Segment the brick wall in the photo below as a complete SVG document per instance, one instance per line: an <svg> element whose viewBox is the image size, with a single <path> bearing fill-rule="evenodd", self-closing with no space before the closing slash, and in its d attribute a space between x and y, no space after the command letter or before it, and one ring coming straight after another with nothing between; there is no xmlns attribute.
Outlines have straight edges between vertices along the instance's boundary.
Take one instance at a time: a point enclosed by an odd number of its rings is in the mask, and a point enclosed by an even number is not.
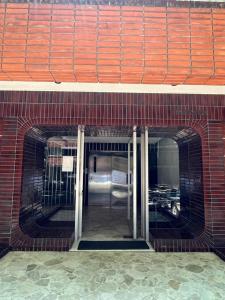
<svg viewBox="0 0 225 300"><path fill-rule="evenodd" d="M216 247L221 247L225 248L225 178L224 157L225 153L224 142L224 124L217 122L211 122L209 128L209 158L211 163L209 171L209 175L211 183L211 209L209 217L212 227L212 232L213 242Z"/></svg>
<svg viewBox="0 0 225 300"><path fill-rule="evenodd" d="M21 214L24 215L30 213L32 209L34 211L40 208L42 200L43 186L43 180L44 158L44 143L38 139L33 136L27 134L24 139L24 143L23 166L23 171L21 201Z"/></svg>
<svg viewBox="0 0 225 300"><path fill-rule="evenodd" d="M12 209L13 203L18 207L20 207L20 189L15 192L16 185L21 175L20 173L16 174L16 154L17 132L17 122L16 118L5 118L3 122L3 128L2 132L3 136L1 140L0 161L0 229L0 243L9 245L10 241L10 236L11 230L13 223L12 218L13 214ZM17 188L21 188L18 185ZM18 224L18 218L17 221Z"/></svg>
<svg viewBox="0 0 225 300"><path fill-rule="evenodd" d="M1 146L3 131L3 125L4 123L2 119L0 119L0 155L1 153Z"/></svg>
<svg viewBox="0 0 225 300"><path fill-rule="evenodd" d="M4 121L0 163L0 209L1 216L0 223L0 242L11 243L15 249L50 249L67 250L72 241L66 239L30 239L22 234L18 229L21 195L21 183L24 137L30 128L42 125L76 126L78 124L105 126L133 126L166 127L191 127L201 136L202 155L205 225L204 230L200 237L192 240L153 240L153 246L159 251L177 251L204 250L224 243L224 232L225 220L224 216L225 206L224 175L224 126L225 96L187 95L129 94L97 93L68 93L46 92L0 92L0 118ZM195 184L198 185L198 179Z"/></svg>
<svg viewBox="0 0 225 300"><path fill-rule="evenodd" d="M225 22L224 17L225 9L216 8L126 6L57 4L9 3L0 5L0 80L5 80L91 82L140 83L199 84L225 84Z"/></svg>
<svg viewBox="0 0 225 300"><path fill-rule="evenodd" d="M178 140L179 148L179 155L180 177L181 203L182 210L181 214L186 223L190 228L194 235L198 235L204 231L205 218L204 213L204 200L203 187L202 164L202 154L201 139L199 135L193 132L192 135L188 137Z"/></svg>

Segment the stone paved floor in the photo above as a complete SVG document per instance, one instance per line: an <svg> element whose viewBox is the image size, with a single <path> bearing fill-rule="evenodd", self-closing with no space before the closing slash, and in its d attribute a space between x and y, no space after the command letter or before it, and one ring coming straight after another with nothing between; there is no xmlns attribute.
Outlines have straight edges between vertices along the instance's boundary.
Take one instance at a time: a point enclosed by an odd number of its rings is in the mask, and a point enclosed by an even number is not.
<svg viewBox="0 0 225 300"><path fill-rule="evenodd" d="M127 218L127 209L122 207L123 208L109 208L98 206L89 206L85 211L84 217L84 221L82 237L83 240L123 240L125 236L130 236L131 234L128 223Z"/></svg>
<svg viewBox="0 0 225 300"><path fill-rule="evenodd" d="M225 299L225 263L212 253L174 253L130 252L72 252L68 253L50 252L12 252L1 259L0 268L0 299L9 300L31 299L36 300L116 300L177 300L214 300Z"/></svg>

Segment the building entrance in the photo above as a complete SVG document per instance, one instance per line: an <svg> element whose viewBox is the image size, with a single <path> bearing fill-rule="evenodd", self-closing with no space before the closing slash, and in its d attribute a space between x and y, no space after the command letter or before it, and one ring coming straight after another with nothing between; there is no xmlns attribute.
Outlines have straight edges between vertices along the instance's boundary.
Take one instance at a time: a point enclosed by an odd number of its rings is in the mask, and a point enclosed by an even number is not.
<svg viewBox="0 0 225 300"><path fill-rule="evenodd" d="M192 239L200 235L204 227L204 209L202 179L201 140L198 134L190 128L129 127L95 126L48 127L40 126L27 132L24 142L22 194L20 214L20 226L23 232L35 239L42 238L47 239L56 238L69 240L71 249L77 249L81 240L93 241L142 240L153 244L159 239L171 240L176 239Z"/></svg>
<svg viewBox="0 0 225 300"><path fill-rule="evenodd" d="M84 157L83 173L84 177L79 179L83 181L82 201L78 198L76 204L83 212L77 217L83 220L78 223L83 227L78 229L79 233L74 245L81 239L90 240L128 240L145 239L140 230L141 219L144 215L139 213L143 204L137 197L137 188L138 184L137 175L138 166L137 153L138 149L137 128L135 127L120 128L112 127L86 127L84 131L85 135L83 145L84 152L80 155Z"/></svg>

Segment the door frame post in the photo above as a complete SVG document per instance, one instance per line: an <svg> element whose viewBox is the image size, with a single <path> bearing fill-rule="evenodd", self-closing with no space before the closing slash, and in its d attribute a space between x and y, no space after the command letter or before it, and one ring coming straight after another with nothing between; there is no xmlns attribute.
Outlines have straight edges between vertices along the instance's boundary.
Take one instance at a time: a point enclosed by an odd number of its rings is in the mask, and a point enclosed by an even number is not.
<svg viewBox="0 0 225 300"><path fill-rule="evenodd" d="M75 203L75 241L78 241L79 235L79 185L80 179L79 181L80 173L80 153L81 135L81 127L79 124L78 128L77 141L77 152L76 171L76 175L74 187Z"/></svg>
<svg viewBox="0 0 225 300"><path fill-rule="evenodd" d="M145 232L145 238L148 243L149 239L149 153L148 148L149 150L148 143L149 143L148 136L148 127L145 127L145 227L146 225Z"/></svg>
<svg viewBox="0 0 225 300"><path fill-rule="evenodd" d="M141 150L141 236L144 237L145 237L145 227L146 229L145 220L145 183L145 134L143 131L141 134L141 144L140 142Z"/></svg>
<svg viewBox="0 0 225 300"><path fill-rule="evenodd" d="M136 131L137 127L135 125L133 128L133 239L137 239L137 164L137 135Z"/></svg>
<svg viewBox="0 0 225 300"><path fill-rule="evenodd" d="M79 205L79 221L78 232L78 239L81 238L82 234L82 226L83 202L83 177L84 153L84 126L82 126L81 129L80 150L80 168L79 185L79 199L78 197Z"/></svg>
<svg viewBox="0 0 225 300"><path fill-rule="evenodd" d="M130 190L131 178L130 173L131 175L130 168L130 157L131 159L130 150L130 140L128 143L128 175L127 173L128 178L127 183L128 195L127 210L127 217L129 221L131 216L131 213L130 215L131 199Z"/></svg>

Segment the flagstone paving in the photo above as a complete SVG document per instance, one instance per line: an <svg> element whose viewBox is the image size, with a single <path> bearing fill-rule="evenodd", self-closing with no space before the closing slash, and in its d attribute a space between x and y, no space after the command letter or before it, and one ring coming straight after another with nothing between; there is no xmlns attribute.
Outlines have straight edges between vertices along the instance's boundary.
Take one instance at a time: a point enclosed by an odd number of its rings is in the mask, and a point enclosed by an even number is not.
<svg viewBox="0 0 225 300"><path fill-rule="evenodd" d="M213 253L167 253L141 252L87 252L11 252L1 259L0 264L0 299L7 300L74 300L171 300L214 300L225 299L225 263Z"/></svg>

